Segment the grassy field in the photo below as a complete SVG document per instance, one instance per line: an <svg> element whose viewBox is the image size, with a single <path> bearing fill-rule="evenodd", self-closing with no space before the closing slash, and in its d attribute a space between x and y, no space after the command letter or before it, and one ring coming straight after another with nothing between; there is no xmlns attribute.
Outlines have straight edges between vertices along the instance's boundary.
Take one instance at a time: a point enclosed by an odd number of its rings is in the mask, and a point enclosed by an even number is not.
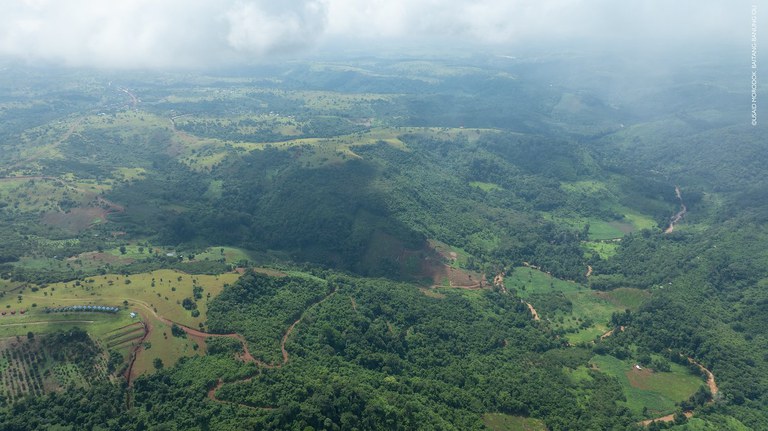
<svg viewBox="0 0 768 431"><path fill-rule="evenodd" d="M19 302L16 296L12 297L0 298L0 307L8 305L20 308L32 308L32 304L37 304L37 308L48 307L57 307L69 305L122 305L125 300L144 304L166 318L188 326L197 328L205 320L208 299L217 296L225 284L234 283L240 275L236 273L229 273L218 275L191 275L173 270L159 270L148 273L133 274L128 276L113 274L86 278L81 282L55 283L37 292L26 291L20 294L22 298ZM197 308L201 314L195 318L182 305L184 298L193 298L193 289L196 285L202 288L202 298L197 301Z"/></svg>
<svg viewBox="0 0 768 431"><path fill-rule="evenodd" d="M8 292L19 288L25 284L21 282L17 282L9 280L0 279L0 292Z"/></svg>
<svg viewBox="0 0 768 431"><path fill-rule="evenodd" d="M76 327L80 327L87 330L89 334L96 338L100 338L114 329L124 326L133 322L125 311L114 314L108 313L97 313L91 312L46 314L39 307L29 310L23 316L18 313L12 315L8 314L7 308L3 307L2 310L7 312L5 316L0 316L0 338L26 335L29 331L38 334Z"/></svg>
<svg viewBox="0 0 768 431"><path fill-rule="evenodd" d="M492 191L495 190L502 190L502 187L494 183L482 182L477 181L473 181L469 183L470 186L478 188L486 192Z"/></svg>
<svg viewBox="0 0 768 431"><path fill-rule="evenodd" d="M163 322L148 316L145 318L149 320L152 327L150 334L146 340L142 353L137 356L134 366L134 375L139 375L156 370L153 363L156 358L161 359L165 368L174 365L180 358L204 353L204 349L200 349L193 340L188 337L181 338L173 336L169 325Z"/></svg>
<svg viewBox="0 0 768 431"><path fill-rule="evenodd" d="M581 243L582 248L586 253L591 254L595 254L599 255L603 259L608 259L616 254L618 249L619 243L614 241L585 241Z"/></svg>
<svg viewBox="0 0 768 431"><path fill-rule="evenodd" d="M7 314L0 316L0 337L25 336L29 331L40 334L75 327L83 327L95 340L101 340L105 347L112 346L127 359L136 342L117 343L109 342L116 330L141 320L146 321L152 329L146 341L143 353L138 356L135 365L135 374L154 370L153 362L155 358L160 358L166 366L171 366L182 357L204 352L193 339L173 337L169 324L156 315L193 328L201 328L206 320L208 301L218 295L226 284L234 283L240 275L236 273L228 273L217 275L191 275L181 272L167 269L146 273L127 275L109 274L66 283L56 283L43 287L28 287L0 297L0 309ZM122 309L117 314L94 312L45 313L45 307L60 307L74 305L100 305L117 306ZM190 310L183 308L185 299L194 303L199 315L195 317ZM232 258L241 258L244 252L236 249L224 250ZM139 253L137 246L132 246L126 253ZM194 287L199 287L198 299L194 301ZM136 333L126 334L126 340L137 337ZM139 314L136 318L129 317L129 310Z"/></svg>
<svg viewBox="0 0 768 431"><path fill-rule="evenodd" d="M536 419L528 418L519 416L515 416L498 413L487 413L482 416L483 423L487 428L493 431L546 431L547 428L543 421Z"/></svg>
<svg viewBox="0 0 768 431"><path fill-rule="evenodd" d="M627 399L626 404L635 413L642 413L644 407L648 409L649 416L653 417L672 413L676 408L675 403L688 399L697 389L706 383L699 377L690 373L688 368L672 363L670 372L655 372L647 368L637 369L632 362L619 360L611 356L596 356L591 359L590 363L602 372L617 378Z"/></svg>
<svg viewBox="0 0 768 431"><path fill-rule="evenodd" d="M621 238L628 233L644 229L657 229L655 221L649 216L627 207L618 203L618 198L621 194L616 183L591 180L580 181L561 183L561 189L575 198L592 201L597 201L602 209L610 213L620 215L619 219L602 219L594 217L585 217L574 214L564 214L550 213L544 215L549 219L572 228L581 230L589 223L589 230L588 237L591 242ZM610 256L611 251L593 244L592 248L603 256L602 251L607 252L606 256Z"/></svg>
<svg viewBox="0 0 768 431"><path fill-rule="evenodd" d="M100 252L95 251L85 252L78 255L66 258L25 257L15 264L17 266L41 271L52 270L80 270L92 273L99 269L111 269L137 261L147 259L156 254L163 256L179 256L178 252L174 248L149 245L145 243L138 242L106 249ZM225 263L236 265L243 261L251 261L251 256L248 251L242 249L230 247L210 247L193 256L195 261L219 261L223 259ZM65 246L68 241L76 241L78 240L54 241L39 239L40 245L50 250ZM190 253L181 253L184 263L189 262ZM5 290L2 282L0 282L0 291Z"/></svg>
<svg viewBox="0 0 768 431"><path fill-rule="evenodd" d="M632 288L618 288L611 291L605 292L595 292L598 297L605 299L617 307L634 311L638 309L642 303L646 301L651 295L650 291Z"/></svg>
<svg viewBox="0 0 768 431"><path fill-rule="evenodd" d="M636 297L642 295L633 289L608 294L591 290L580 284L574 282L561 280L536 269L528 267L518 267L510 274L505 277L505 286L509 289L515 289L518 295L531 304L537 311L542 319L548 320L555 329L563 329L567 331L565 337L572 343L588 342L608 331L608 323L613 312L622 311L638 300ZM560 294L572 304L570 314L562 310L550 313L545 310L551 309L546 302L558 300Z"/></svg>
<svg viewBox="0 0 768 431"><path fill-rule="evenodd" d="M226 263L236 264L241 261L251 260L250 254L245 250L239 248L229 247L210 247L202 252L195 255L195 260L199 260L203 261L207 260L214 261L224 258Z"/></svg>
<svg viewBox="0 0 768 431"><path fill-rule="evenodd" d="M298 162L309 167L341 163L347 160L361 158L354 151L354 147L384 143L404 151L408 151L407 145L398 138L405 134L421 135L438 139L455 139L460 136L470 141L478 139L481 134L491 132L483 129L461 129L405 127L396 128L382 127L372 127L360 132L327 138L319 138L315 137L290 139L274 142L260 142L256 141L244 142L201 137L177 130L172 138L174 150L179 161L198 171L207 171L222 161L229 155L271 148L291 152ZM284 131L285 125L281 123L265 128L275 131ZM289 130L287 135L297 134Z"/></svg>

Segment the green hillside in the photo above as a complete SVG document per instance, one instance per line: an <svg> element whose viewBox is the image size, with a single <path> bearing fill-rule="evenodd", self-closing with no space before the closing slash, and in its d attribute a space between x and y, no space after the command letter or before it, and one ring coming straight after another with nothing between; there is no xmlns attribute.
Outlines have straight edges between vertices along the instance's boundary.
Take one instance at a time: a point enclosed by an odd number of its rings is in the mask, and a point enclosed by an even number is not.
<svg viewBox="0 0 768 431"><path fill-rule="evenodd" d="M0 429L18 429L531 430L638 430L645 421L667 417L671 429L768 429L768 295L768 181L764 175L768 152L760 130L739 123L729 74L713 75L713 85L681 84L677 75L650 90L639 81L620 97L592 83L583 66L602 61L583 57L510 59L481 53L452 59L352 58L331 62L295 62L224 74L51 71L12 65L0 78L0 375ZM605 65L605 80L626 76L620 65ZM83 352L61 348L71 337ZM683 109L674 101L698 93Z"/></svg>

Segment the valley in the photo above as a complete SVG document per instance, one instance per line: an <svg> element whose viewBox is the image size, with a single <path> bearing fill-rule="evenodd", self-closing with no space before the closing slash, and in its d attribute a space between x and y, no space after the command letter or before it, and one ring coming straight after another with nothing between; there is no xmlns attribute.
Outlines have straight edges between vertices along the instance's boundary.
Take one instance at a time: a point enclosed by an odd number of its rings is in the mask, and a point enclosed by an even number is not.
<svg viewBox="0 0 768 431"><path fill-rule="evenodd" d="M673 112L612 109L613 95L597 88L576 90L552 78L561 60L519 60L480 55L458 60L346 59L343 66L305 62L260 68L229 76L105 72L48 74L42 70L0 78L0 88L19 78L38 91L0 96L0 424L5 429L79 424L90 430L108 419L114 429L486 429L502 431L593 429L759 429L768 422L765 312L768 259L764 177L743 175L743 164L766 158L760 138L734 125L714 122L696 133L690 119L715 109L704 98L680 121L663 120ZM84 405L100 400L75 419L61 413L65 398ZM738 139L745 151L725 156L715 143ZM638 89L624 105L662 103ZM57 105L55 112L41 115L33 108L43 100ZM669 84L667 98L687 89ZM442 74L421 76L425 67ZM730 116L731 105L717 107Z"/></svg>

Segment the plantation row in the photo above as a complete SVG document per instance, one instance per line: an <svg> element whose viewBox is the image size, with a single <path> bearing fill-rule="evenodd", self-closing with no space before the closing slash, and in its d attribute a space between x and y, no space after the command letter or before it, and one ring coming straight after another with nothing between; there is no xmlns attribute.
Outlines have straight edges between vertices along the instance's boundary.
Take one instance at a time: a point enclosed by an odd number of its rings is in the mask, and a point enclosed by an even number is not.
<svg viewBox="0 0 768 431"><path fill-rule="evenodd" d="M44 310L45 313L68 312L101 312L116 313L119 311L119 307L104 306L86 305L80 305L76 306L56 307L46 307Z"/></svg>
<svg viewBox="0 0 768 431"><path fill-rule="evenodd" d="M43 395L45 391L45 380L51 372L46 369L47 358L43 349L41 349L39 343L33 339L8 345L0 354L0 391L3 403L10 403L25 395Z"/></svg>

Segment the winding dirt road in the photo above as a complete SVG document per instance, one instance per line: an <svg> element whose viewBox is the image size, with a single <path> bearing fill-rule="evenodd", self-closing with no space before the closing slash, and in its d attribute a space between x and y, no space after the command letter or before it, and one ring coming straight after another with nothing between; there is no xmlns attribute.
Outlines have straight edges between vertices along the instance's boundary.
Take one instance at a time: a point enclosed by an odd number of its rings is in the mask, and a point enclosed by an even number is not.
<svg viewBox="0 0 768 431"><path fill-rule="evenodd" d="M707 376L707 385L711 393L713 398L716 396L719 391L719 389L716 383L715 378L712 372L696 361L692 357L687 357L688 362L695 365Z"/></svg>
<svg viewBox="0 0 768 431"><path fill-rule="evenodd" d="M533 317L534 321L539 321L540 319L540 318L537 312L533 306L530 303L526 302L525 303L529 309Z"/></svg>
<svg viewBox="0 0 768 431"><path fill-rule="evenodd" d="M714 397L718 394L719 390L712 372L696 361L692 357L687 357L688 362L695 365L707 376L707 384L712 396L712 400L709 401L710 404L714 402ZM639 422L640 425L647 426L654 422L670 422L674 421L674 414L670 414L662 417L650 419ZM686 418L690 418L695 415L693 411L685 411L684 414Z"/></svg>
<svg viewBox="0 0 768 431"><path fill-rule="evenodd" d="M600 336L600 339L603 340L613 335L617 329L617 327L606 332ZM618 330L622 332L625 330L625 326L619 326Z"/></svg>
<svg viewBox="0 0 768 431"><path fill-rule="evenodd" d="M212 334L199 331L180 325L188 334L192 334L209 337L212 336L233 337L242 341L245 354L241 359L256 363L260 366L267 368L280 368L288 364L290 360L289 353L285 346L290 336L293 332L295 328L303 319L308 312L321 304L336 294L337 290L335 290L325 296L320 300L312 304L288 327L281 340L282 363L276 364L269 364L258 360L252 357L247 349L247 342L240 334ZM208 398L214 402L234 404L252 409L265 410L273 410L275 407L258 407L222 400L216 397L216 392L223 386L224 382L219 378L215 387L209 390L208 394ZM245 382L252 380L253 377L249 377L232 383Z"/></svg>
<svg viewBox="0 0 768 431"><path fill-rule="evenodd" d="M673 232L676 224L684 217L687 212L687 208L684 204L679 186L675 185L675 192L677 197L680 202L680 211L675 214L671 219L670 223L668 227L664 233L667 234Z"/></svg>
<svg viewBox="0 0 768 431"><path fill-rule="evenodd" d="M639 424L643 426L647 426L654 422L673 422L675 416L674 414L670 414L665 416L657 418L650 419L642 421ZM687 411L683 413L686 418L690 418L694 415L692 411Z"/></svg>

